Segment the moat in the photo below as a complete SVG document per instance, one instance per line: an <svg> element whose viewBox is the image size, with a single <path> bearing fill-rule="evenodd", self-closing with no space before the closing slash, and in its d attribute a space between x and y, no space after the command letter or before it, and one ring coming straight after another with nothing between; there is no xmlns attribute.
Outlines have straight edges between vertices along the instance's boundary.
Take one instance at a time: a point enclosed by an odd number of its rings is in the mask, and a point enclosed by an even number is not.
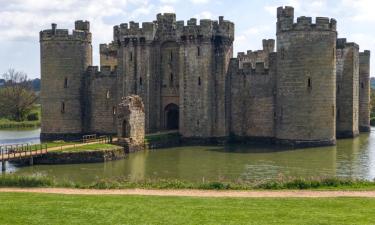
<svg viewBox="0 0 375 225"><path fill-rule="evenodd" d="M234 181L238 179L263 179L276 178L281 176L290 177L309 177L332 176L354 178L375 179L375 129L369 134L364 134L355 139L338 140L337 146L307 149L291 150L282 150L271 147L247 146L236 145L228 146L206 146L184 147L146 151L130 154L126 159L112 162L91 164L60 165L48 166L16 167L8 164L8 172L20 175L41 175L55 178L59 180L73 181L87 183L103 178L110 178L127 177L134 180L139 180L151 178L162 179L175 179L191 181L214 180L227 180ZM38 143L40 130L14 131L0 131L0 144L25 142Z"/></svg>

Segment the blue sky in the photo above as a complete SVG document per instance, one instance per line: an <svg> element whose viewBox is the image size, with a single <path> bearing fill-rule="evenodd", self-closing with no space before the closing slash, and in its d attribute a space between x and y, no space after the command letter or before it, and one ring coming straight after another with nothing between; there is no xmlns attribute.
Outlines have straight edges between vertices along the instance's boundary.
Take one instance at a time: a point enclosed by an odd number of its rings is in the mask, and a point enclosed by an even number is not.
<svg viewBox="0 0 375 225"><path fill-rule="evenodd" d="M261 40L265 38L275 38L276 7L288 5L295 7L295 16L324 16L336 18L338 22L338 31L339 37L344 37L359 44L361 51L368 49L375 53L375 12L375 0L312 0L308 1L296 0L272 0L268 1L250 0L172 0L45 0L0 0L0 74L4 73L10 67L26 72L32 78L39 77L40 71L39 46L38 34L40 30L49 28L52 22L57 23L59 28L67 28L72 29L75 19L90 20L93 35L94 59L94 65L99 65L98 48L100 43L110 42L112 38L112 26L133 20L137 22L154 21L157 13L170 12L176 13L178 20L186 20L193 17L200 19L206 18L215 19L222 15L227 19L233 21L236 26L236 33L234 45L236 56L238 51L256 50L261 48ZM375 54L372 59L372 71L375 76Z"/></svg>

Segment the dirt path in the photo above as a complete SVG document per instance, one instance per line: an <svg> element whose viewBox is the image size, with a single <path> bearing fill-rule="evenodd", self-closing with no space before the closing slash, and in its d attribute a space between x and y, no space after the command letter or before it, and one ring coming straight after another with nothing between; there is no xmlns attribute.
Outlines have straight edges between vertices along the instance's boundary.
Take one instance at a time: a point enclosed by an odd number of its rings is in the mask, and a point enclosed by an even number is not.
<svg viewBox="0 0 375 225"><path fill-rule="evenodd" d="M239 198L252 197L250 198L269 197L288 198L290 197L297 198L301 197L306 198L315 198L338 197L364 197L375 198L375 191L312 191L308 190L278 191L225 191L203 190L153 190L135 189L113 190L104 190L82 189L54 188L0 188L0 193L8 192L31 193L45 193L56 194L79 195L135 195L158 196L177 196L200 197L234 197Z"/></svg>

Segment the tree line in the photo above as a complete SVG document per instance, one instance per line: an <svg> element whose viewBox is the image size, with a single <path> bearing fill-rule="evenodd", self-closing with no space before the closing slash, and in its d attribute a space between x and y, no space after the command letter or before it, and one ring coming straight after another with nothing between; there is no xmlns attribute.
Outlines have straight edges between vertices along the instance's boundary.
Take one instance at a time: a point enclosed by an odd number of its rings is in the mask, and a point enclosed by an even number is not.
<svg viewBox="0 0 375 225"><path fill-rule="evenodd" d="M6 118L11 120L20 121L24 121L29 114L33 108L38 98L38 97L33 88L33 83L28 77L26 73L10 68L7 72L5 72L2 76L5 81L3 86L0 89L0 118Z"/></svg>

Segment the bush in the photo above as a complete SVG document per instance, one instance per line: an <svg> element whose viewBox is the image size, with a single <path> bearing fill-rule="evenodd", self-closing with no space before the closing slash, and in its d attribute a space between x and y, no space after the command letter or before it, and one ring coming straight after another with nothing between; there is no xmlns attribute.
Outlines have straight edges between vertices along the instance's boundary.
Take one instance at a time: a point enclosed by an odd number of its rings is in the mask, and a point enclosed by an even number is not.
<svg viewBox="0 0 375 225"><path fill-rule="evenodd" d="M27 120L30 121L38 121L39 120L39 116L38 113L29 113L31 114L27 115Z"/></svg>
<svg viewBox="0 0 375 225"><path fill-rule="evenodd" d="M370 121L370 125L373 126L375 126L375 117L372 117Z"/></svg>

